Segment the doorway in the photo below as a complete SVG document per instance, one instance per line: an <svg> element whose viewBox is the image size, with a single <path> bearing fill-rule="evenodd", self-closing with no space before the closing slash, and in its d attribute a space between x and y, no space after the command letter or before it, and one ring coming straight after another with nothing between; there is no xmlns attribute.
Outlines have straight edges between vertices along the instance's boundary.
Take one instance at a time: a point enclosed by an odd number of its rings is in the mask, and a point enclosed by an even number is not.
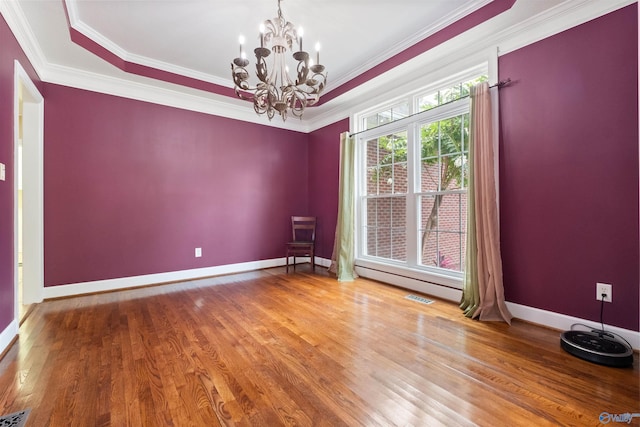
<svg viewBox="0 0 640 427"><path fill-rule="evenodd" d="M19 323L27 313L30 305L42 301L44 285L43 208L43 155L44 99L19 62L15 60L14 67L14 236L14 269L15 303L14 316Z"/></svg>

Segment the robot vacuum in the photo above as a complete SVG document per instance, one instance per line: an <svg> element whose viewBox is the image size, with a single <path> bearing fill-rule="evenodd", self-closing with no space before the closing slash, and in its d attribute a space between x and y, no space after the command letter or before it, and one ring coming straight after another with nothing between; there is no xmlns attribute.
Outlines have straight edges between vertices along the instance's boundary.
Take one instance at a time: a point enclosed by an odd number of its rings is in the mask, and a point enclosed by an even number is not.
<svg viewBox="0 0 640 427"><path fill-rule="evenodd" d="M576 325L572 325L572 330L561 333L561 346L564 350L573 355L580 358L594 363L614 367L627 367L633 365L633 350L631 346L625 339L614 333L603 330L592 329L588 330L573 330ZM578 325L584 327L590 329L585 325Z"/></svg>

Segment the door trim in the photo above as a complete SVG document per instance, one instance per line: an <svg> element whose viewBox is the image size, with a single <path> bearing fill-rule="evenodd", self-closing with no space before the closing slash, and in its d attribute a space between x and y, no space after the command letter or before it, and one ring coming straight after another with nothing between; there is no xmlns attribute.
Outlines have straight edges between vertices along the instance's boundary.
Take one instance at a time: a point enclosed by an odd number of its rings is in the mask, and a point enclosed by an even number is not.
<svg viewBox="0 0 640 427"><path fill-rule="evenodd" d="M23 246L23 303L28 304L42 302L44 291L44 259L43 168L44 102L44 98L19 62L15 59L14 64L14 153L13 157L14 223L14 256L13 260L14 272L14 318L19 321L18 292L18 179L17 155L20 142L20 125L19 120L21 96L22 92L23 116L23 123L28 123L23 130L23 182L30 182L31 190L27 198L23 193ZM30 207L29 211L25 216L24 211L25 204ZM24 260L29 257L30 262L24 265ZM24 269L28 265L28 271Z"/></svg>

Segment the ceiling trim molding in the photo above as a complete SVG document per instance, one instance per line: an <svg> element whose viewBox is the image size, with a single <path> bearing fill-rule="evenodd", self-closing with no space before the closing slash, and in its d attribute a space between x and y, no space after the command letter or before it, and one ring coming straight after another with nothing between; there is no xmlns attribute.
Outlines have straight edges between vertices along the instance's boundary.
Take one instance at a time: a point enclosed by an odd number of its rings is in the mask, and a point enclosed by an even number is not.
<svg viewBox="0 0 640 427"><path fill-rule="evenodd" d="M46 68L49 64L37 41L37 39L31 29L22 10L19 6L18 2L12 1L0 1L0 12L7 23L18 43L38 75L41 76L42 70Z"/></svg>
<svg viewBox="0 0 640 427"><path fill-rule="evenodd" d="M182 92L178 89L165 88L125 79L120 79L96 73L92 73L58 65L50 65L47 69L45 82L99 93L192 111L204 113L241 121L305 133L309 133L308 124L302 121L290 120L286 122L265 122L263 116L257 116L251 103L239 99L232 102L226 97L214 94L207 96Z"/></svg>

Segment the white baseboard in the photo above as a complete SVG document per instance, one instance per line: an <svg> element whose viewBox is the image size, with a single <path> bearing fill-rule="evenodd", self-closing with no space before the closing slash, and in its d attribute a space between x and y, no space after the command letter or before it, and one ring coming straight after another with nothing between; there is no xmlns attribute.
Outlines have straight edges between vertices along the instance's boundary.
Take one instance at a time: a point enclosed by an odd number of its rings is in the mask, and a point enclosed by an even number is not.
<svg viewBox="0 0 640 427"><path fill-rule="evenodd" d="M324 267L329 268L332 260L315 256L315 264Z"/></svg>
<svg viewBox="0 0 640 427"><path fill-rule="evenodd" d="M364 277L390 284L454 302L460 302L462 295L462 291L448 287L376 270L356 267L357 274ZM507 307L515 318L561 331L570 330L572 325L578 323L584 324L591 328L600 329L601 325L596 322L518 304L507 302ZM628 341L635 350L640 350L640 332L607 325L605 323L605 329L621 336Z"/></svg>
<svg viewBox="0 0 640 427"><path fill-rule="evenodd" d="M282 266L286 263L285 257L273 259L195 269L129 277L86 282L44 287L44 299L50 299L124 289L178 281L191 280L207 277L238 273ZM330 264L330 260L316 256L316 265L328 267ZM309 257L296 257L296 265L309 261Z"/></svg>
<svg viewBox="0 0 640 427"><path fill-rule="evenodd" d="M575 317L509 302L507 302L507 306L511 313L516 318L562 331L570 330L573 324L579 323L598 330L602 327L600 323ZM628 341L635 350L640 350L640 332L630 330L604 324L605 329L621 336Z"/></svg>
<svg viewBox="0 0 640 427"><path fill-rule="evenodd" d="M0 334L0 354L3 354L6 349L7 349L14 339L18 334L19 329L19 325L17 321L13 320Z"/></svg>
<svg viewBox="0 0 640 427"><path fill-rule="evenodd" d="M281 266L285 265L285 257L275 259L256 261L203 268L162 273L121 278L103 280L44 287L44 299L48 299L124 289L178 281L190 280L213 276L237 273Z"/></svg>

